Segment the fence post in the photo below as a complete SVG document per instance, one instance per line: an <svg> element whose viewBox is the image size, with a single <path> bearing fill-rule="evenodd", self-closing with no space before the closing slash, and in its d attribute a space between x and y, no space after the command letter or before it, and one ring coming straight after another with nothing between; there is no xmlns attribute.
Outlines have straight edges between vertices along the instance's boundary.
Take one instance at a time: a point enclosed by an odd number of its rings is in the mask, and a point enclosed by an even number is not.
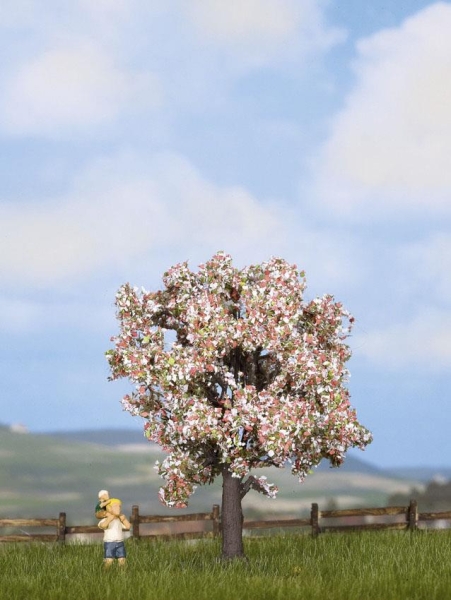
<svg viewBox="0 0 451 600"><path fill-rule="evenodd" d="M132 508L131 523L132 521L132 535L133 539L139 539L140 537L140 523L139 506L137 505L133 505Z"/></svg>
<svg viewBox="0 0 451 600"><path fill-rule="evenodd" d="M411 499L409 504L408 511L408 528L411 532L412 531L416 530L418 527L418 512L417 501L413 499Z"/></svg>
<svg viewBox="0 0 451 600"><path fill-rule="evenodd" d="M317 503L312 503L311 508L311 519L312 535L313 537L317 537L320 532L319 521L319 508Z"/></svg>
<svg viewBox="0 0 451 600"><path fill-rule="evenodd" d="M58 542L63 544L65 543L66 527L66 513L64 512L59 512L59 517L57 529L57 540Z"/></svg>
<svg viewBox="0 0 451 600"><path fill-rule="evenodd" d="M219 505L215 504L216 505L213 505L212 513L213 527L213 536L217 538L220 534L220 509Z"/></svg>

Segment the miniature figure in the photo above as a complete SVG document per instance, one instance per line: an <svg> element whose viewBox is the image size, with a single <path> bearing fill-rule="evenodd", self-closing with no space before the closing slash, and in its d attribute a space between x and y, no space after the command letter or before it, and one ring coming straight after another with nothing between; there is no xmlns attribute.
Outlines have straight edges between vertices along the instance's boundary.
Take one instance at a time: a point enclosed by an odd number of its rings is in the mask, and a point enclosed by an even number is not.
<svg viewBox="0 0 451 600"><path fill-rule="evenodd" d="M121 512L122 502L116 498L109 498L109 492L106 490L101 490L98 495L99 501L95 509L95 515L99 520L98 527L104 531L104 567L108 569L117 557L119 566L124 566L126 561L126 552L124 542L124 530L129 530L131 527L130 523L125 516Z"/></svg>
<svg viewBox="0 0 451 600"><path fill-rule="evenodd" d="M108 490L101 490L98 495L99 501L96 506L95 513L97 518L101 519L98 525L100 529L107 529L109 525L115 518L119 518L125 530L129 530L131 526L125 515L121 513L122 501L116 498L110 498Z"/></svg>

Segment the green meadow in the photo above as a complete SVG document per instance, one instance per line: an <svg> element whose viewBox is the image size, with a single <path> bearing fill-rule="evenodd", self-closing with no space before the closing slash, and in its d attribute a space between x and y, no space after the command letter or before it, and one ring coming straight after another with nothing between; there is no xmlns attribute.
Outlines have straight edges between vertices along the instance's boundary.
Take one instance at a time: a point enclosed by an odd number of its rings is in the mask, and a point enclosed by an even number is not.
<svg viewBox="0 0 451 600"><path fill-rule="evenodd" d="M143 600L253 600L257 599L350 600L445 600L451 597L451 531L422 531L413 533L399 532L369 532L341 534L324 534L315 539L308 535L291 534L245 539L246 561L223 562L219 560L220 543L217 539L194 542L127 541L128 563L123 570L115 564L108 572L102 569L102 544L65 545L34 543L0 545L0 597L4 600L94 600L98 599Z"/></svg>

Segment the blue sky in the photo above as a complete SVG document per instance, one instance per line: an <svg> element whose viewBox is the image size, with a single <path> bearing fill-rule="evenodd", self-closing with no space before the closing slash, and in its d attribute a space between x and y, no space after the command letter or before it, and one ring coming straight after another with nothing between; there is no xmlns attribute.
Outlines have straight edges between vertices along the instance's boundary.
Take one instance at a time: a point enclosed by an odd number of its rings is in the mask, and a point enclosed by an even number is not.
<svg viewBox="0 0 451 600"><path fill-rule="evenodd" d="M219 249L231 253L238 267L279 255L306 270L309 297L331 292L356 317L350 387L361 421L374 432L374 442L362 457L380 466L448 464L451 447L448 385L451 372L451 3L290 0L171 0L148 2L141 0L75 0L65 7L55 0L4 0L0 9L0 196L0 292L1 372L0 423L23 423L32 431L111 427L141 428L141 423L122 412L119 400L128 385L107 382L108 370L104 355L116 330L113 295L124 281L153 290L160 286L162 272L173 264L188 259L193 269Z"/></svg>

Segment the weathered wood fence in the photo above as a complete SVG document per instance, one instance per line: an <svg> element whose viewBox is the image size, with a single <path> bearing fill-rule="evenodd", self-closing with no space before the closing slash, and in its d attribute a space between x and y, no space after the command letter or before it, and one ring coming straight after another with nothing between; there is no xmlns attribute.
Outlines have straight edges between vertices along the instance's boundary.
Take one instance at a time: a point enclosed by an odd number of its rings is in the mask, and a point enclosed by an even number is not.
<svg viewBox="0 0 451 600"><path fill-rule="evenodd" d="M308 528L314 538L321 533L380 530L405 530L414 531L429 522L446 521L451 527L451 511L418 513L417 501L411 500L408 507L361 508L338 510L320 510L317 503L312 503L310 517L301 519L244 520L243 530L261 530L271 528L283 529L292 528L303 529ZM211 512L176 515L141 515L138 506L134 505L130 519L132 538L137 540L148 539L195 539L220 536L221 532L220 509L218 505L214 505ZM20 534L0 535L0 542L12 542L33 541L66 543L66 535L83 534L95 534L102 535L102 531L95 525L84 525L68 526L66 522L66 513L61 512L56 519L0 519L0 529L12 528L21 530ZM170 523L187 523L190 522L202 523L202 527L194 531L178 533L149 533L143 525ZM23 531L24 528L54 528L54 533L30 533ZM205 531L205 522L211 522L210 531Z"/></svg>
<svg viewBox="0 0 451 600"><path fill-rule="evenodd" d="M220 535L220 509L219 505L213 505L211 513L195 513L189 514L161 516L162 515L140 515L138 505L132 506L132 514L130 520L132 527L132 537L135 539L152 538L165 539L195 539L205 537L216 537ZM201 522L212 521L212 531L197 531L167 534L147 534L142 531L141 525L147 524L172 523Z"/></svg>

